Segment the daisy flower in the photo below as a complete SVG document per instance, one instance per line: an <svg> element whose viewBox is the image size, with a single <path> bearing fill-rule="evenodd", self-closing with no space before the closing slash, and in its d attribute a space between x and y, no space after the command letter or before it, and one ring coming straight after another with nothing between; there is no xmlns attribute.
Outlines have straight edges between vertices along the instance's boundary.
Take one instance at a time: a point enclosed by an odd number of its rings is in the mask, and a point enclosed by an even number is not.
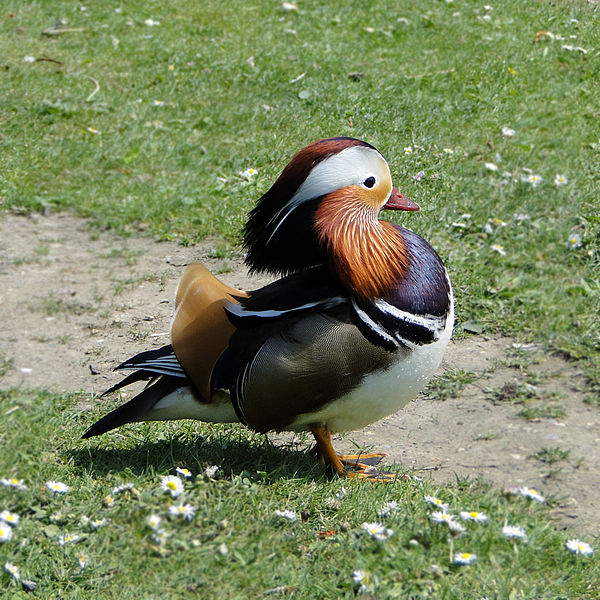
<svg viewBox="0 0 600 600"><path fill-rule="evenodd" d="M76 557L79 565L82 570L85 569L88 563L88 559L87 555L83 554L81 554Z"/></svg>
<svg viewBox="0 0 600 600"><path fill-rule="evenodd" d="M258 171L253 168L249 168L245 170L240 172L239 175L244 178L249 179L257 175Z"/></svg>
<svg viewBox="0 0 600 600"><path fill-rule="evenodd" d="M11 526L1 521L0 522L0 542L4 542L9 541L12 539L13 532Z"/></svg>
<svg viewBox="0 0 600 600"><path fill-rule="evenodd" d="M515 130L505 126L506 127L502 127L502 135L506 137L511 137L515 135Z"/></svg>
<svg viewBox="0 0 600 600"><path fill-rule="evenodd" d="M59 537L58 539L58 543L60 546L64 546L71 543L74 543L79 540L80 536L76 534L66 534L64 535Z"/></svg>
<svg viewBox="0 0 600 600"><path fill-rule="evenodd" d="M175 469L176 473L177 473L186 479L187 479L191 478L192 474L187 468L178 467Z"/></svg>
<svg viewBox="0 0 600 600"><path fill-rule="evenodd" d="M445 148L444 147L443 152L448 155L453 155L454 153L454 151L450 148Z"/></svg>
<svg viewBox="0 0 600 600"><path fill-rule="evenodd" d="M157 529L152 536L152 538L157 544L161 545L165 543L170 536L170 534L164 529Z"/></svg>
<svg viewBox="0 0 600 600"><path fill-rule="evenodd" d="M4 569L15 581L19 581L20 577L19 571L17 566L7 561L4 565Z"/></svg>
<svg viewBox="0 0 600 600"><path fill-rule="evenodd" d="M395 501L386 502L383 506L378 512L378 516L383 517L388 515L399 510L400 508L398 503L394 500Z"/></svg>
<svg viewBox="0 0 600 600"><path fill-rule="evenodd" d="M472 564L477 560L477 556L474 554L466 552L461 552L463 553L458 553L454 555L453 560L454 563L463 566Z"/></svg>
<svg viewBox="0 0 600 600"><path fill-rule="evenodd" d="M505 537L509 539L520 539L527 540L527 535L524 528L517 526L506 525L502 528L502 532Z"/></svg>
<svg viewBox="0 0 600 600"><path fill-rule="evenodd" d="M217 551L221 556L225 556L228 554L229 550L226 544L224 543L222 543L218 546Z"/></svg>
<svg viewBox="0 0 600 600"><path fill-rule="evenodd" d="M3 521L9 525L13 526L17 524L19 521L19 515L11 512L7 510L3 510L5 511L0 512L0 520Z"/></svg>
<svg viewBox="0 0 600 600"><path fill-rule="evenodd" d="M569 249L575 249L581 247L582 243L581 236L576 233L572 233L568 238L567 245Z"/></svg>
<svg viewBox="0 0 600 600"><path fill-rule="evenodd" d="M491 250L498 253L502 256L506 256L506 251L505 251L503 246L499 244L494 244L490 246Z"/></svg>
<svg viewBox="0 0 600 600"><path fill-rule="evenodd" d="M536 187L543 181L542 177L536 174L531 174L526 177L525 181L530 184L535 188Z"/></svg>
<svg viewBox="0 0 600 600"><path fill-rule="evenodd" d="M496 172L499 170L498 166L494 163L490 162L486 162L485 164L485 168L488 170L495 172Z"/></svg>
<svg viewBox="0 0 600 600"><path fill-rule="evenodd" d="M592 547L589 544L578 539L572 539L567 541L565 545L568 550L573 553L577 555L590 556L594 551Z"/></svg>
<svg viewBox="0 0 600 600"><path fill-rule="evenodd" d="M354 583L359 586L358 593L362 594L368 591L367 585L369 584L370 578L369 574L360 569L353 571L351 576Z"/></svg>
<svg viewBox="0 0 600 600"><path fill-rule="evenodd" d="M23 60L28 63L32 63L36 61L35 57L31 56L24 56Z"/></svg>
<svg viewBox="0 0 600 600"><path fill-rule="evenodd" d="M107 521L104 517L103 519L97 519L91 520L90 519L89 524L92 529L96 530L103 526L107 523Z"/></svg>
<svg viewBox="0 0 600 600"><path fill-rule="evenodd" d="M114 502L114 498L110 495L108 495L104 497L102 502L105 507L109 508L113 506L115 501Z"/></svg>
<svg viewBox="0 0 600 600"><path fill-rule="evenodd" d="M45 487L50 491L57 494L64 494L68 492L70 488L65 484L61 482L55 481L46 481Z"/></svg>
<svg viewBox="0 0 600 600"><path fill-rule="evenodd" d="M11 478L2 478L0 481L0 485L7 487L11 487L20 490L25 490L28 488L23 483L23 479Z"/></svg>
<svg viewBox="0 0 600 600"><path fill-rule="evenodd" d="M521 486L516 489L516 494L518 494L541 503L545 503L545 497L536 490L532 488L529 488L525 486Z"/></svg>
<svg viewBox="0 0 600 600"><path fill-rule="evenodd" d="M413 147L412 146L408 146L404 148L404 153L405 155L409 155L413 153L414 151Z"/></svg>
<svg viewBox="0 0 600 600"><path fill-rule="evenodd" d="M214 478L219 468L218 466L214 465L210 466L207 466L204 470L204 475L208 478Z"/></svg>
<svg viewBox="0 0 600 600"><path fill-rule="evenodd" d="M560 174L556 174L554 181L554 185L558 187L569 184L568 183L568 178L564 175Z"/></svg>
<svg viewBox="0 0 600 600"><path fill-rule="evenodd" d="M161 521L161 517L155 514L150 514L146 519L146 523L151 529L156 530L159 528Z"/></svg>
<svg viewBox="0 0 600 600"><path fill-rule="evenodd" d="M185 521L191 521L195 514L196 509L190 504L181 504L177 506L169 506L169 514L172 516L178 516L182 517Z"/></svg>
<svg viewBox="0 0 600 600"><path fill-rule="evenodd" d="M275 510L275 515L279 517L287 519L291 521L296 521L298 517L297 516L295 512L288 510L279 511L281 510Z"/></svg>
<svg viewBox="0 0 600 600"><path fill-rule="evenodd" d="M161 480L160 486L162 490L170 494L173 498L177 498L182 494L183 490L183 484L180 478L176 476L164 476Z"/></svg>
<svg viewBox="0 0 600 600"><path fill-rule="evenodd" d="M371 523L366 522L362 524L362 528L372 537L377 540L382 541L387 539L393 535L393 530L386 527L380 523L375 522Z"/></svg>
<svg viewBox="0 0 600 600"><path fill-rule="evenodd" d="M149 18L144 21L145 25L152 27L153 26L159 26L161 22L157 21L156 21L150 18Z"/></svg>
<svg viewBox="0 0 600 600"><path fill-rule="evenodd" d="M445 523L447 524L455 519L451 514L443 511L434 511L430 516L431 521L434 523Z"/></svg>
<svg viewBox="0 0 600 600"><path fill-rule="evenodd" d="M434 496L428 495L427 494L424 498L425 502L434 506L444 511L448 509L449 505L445 503L444 503L438 498Z"/></svg>
<svg viewBox="0 0 600 600"><path fill-rule="evenodd" d="M110 494L114 496L122 492L127 491L133 489L134 485L133 483L127 483L118 486L114 488Z"/></svg>
<svg viewBox="0 0 600 600"><path fill-rule="evenodd" d="M488 522L489 518L484 512L472 511L460 511L460 519L467 521L471 521L483 523Z"/></svg>

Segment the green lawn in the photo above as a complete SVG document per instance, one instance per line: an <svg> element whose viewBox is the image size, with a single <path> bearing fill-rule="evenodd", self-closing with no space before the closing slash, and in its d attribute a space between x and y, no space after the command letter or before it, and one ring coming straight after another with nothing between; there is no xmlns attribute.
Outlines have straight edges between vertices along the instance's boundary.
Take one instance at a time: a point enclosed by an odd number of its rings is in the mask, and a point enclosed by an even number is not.
<svg viewBox="0 0 600 600"><path fill-rule="evenodd" d="M298 1L298 11L284 11L279 1L132 2L15 2L0 11L0 210L18 212L68 210L90 219L91 227L192 243L210 234L237 245L246 213L296 151L314 138L348 134L371 142L389 159L396 186L423 206L420 213L402 216L406 224L430 240L447 262L457 297L458 336L474 331L499 332L538 342L577 360L589 378L589 398L597 402L600 385L600 250L599 9L596 3L573 0L485 3L464 0L325 2ZM0 561L18 564L22 578L38 581L38 597L84 598L95 592L105 598L206 596L326 598L353 597L358 590L350 575L358 568L370 573L369 590L376 598L595 598L600 580L596 558L575 557L563 548L567 537L549 524L547 506L505 497L476 483L461 482L436 490L409 479L386 487L322 479L309 458L262 447L263 439L244 432L196 425L137 426L99 444L73 442L84 428L74 397L7 389L1 395L0 414L20 406L0 421L0 477L23 477L29 489L0 488L1 507L22 515L12 540L0 545ZM219 455L217 479L199 477L186 485L185 500L197 508L191 523L166 519L168 501L158 488L161 477L180 465L200 474ZM454 510L486 510L490 524L468 523L468 534L449 543L445 526L431 524L424 494L437 493ZM395 534L381 543L370 538L360 525L378 519L377 510L394 499L402 508L384 521ZM172 536L158 545L143 520L151 513L162 515ZM507 541L500 531L505 522L526 527L529 541ZM122 482L134 482L136 491L119 494L112 509L103 507L102 498ZM61 480L71 486L69 494L54 497L42 489L46 480ZM460 568L450 561L451 550L475 552L478 561ZM306 522L274 517L275 510L309 511ZM94 532L80 517L107 517L109 523ZM60 35L41 34L62 17L69 29ZM68 530L85 539L60 547L56 540ZM90 563L81 571L75 555L87 553ZM17 593L6 572L0 583Z"/></svg>

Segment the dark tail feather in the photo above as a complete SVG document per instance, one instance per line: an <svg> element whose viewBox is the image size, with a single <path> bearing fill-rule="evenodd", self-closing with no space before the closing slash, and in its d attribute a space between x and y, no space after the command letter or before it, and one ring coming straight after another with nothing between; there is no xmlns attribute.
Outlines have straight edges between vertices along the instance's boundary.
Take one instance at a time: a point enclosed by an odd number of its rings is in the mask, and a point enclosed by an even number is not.
<svg viewBox="0 0 600 600"><path fill-rule="evenodd" d="M187 378L186 374L178 360L171 345L167 345L160 348L140 353L133 357L128 359L116 367L115 370L142 370L148 372L176 377Z"/></svg>
<svg viewBox="0 0 600 600"><path fill-rule="evenodd" d="M156 374L151 373L143 370L139 370L132 373L110 388L104 391L100 396L103 397L128 385L136 382L142 380L148 380L156 377Z"/></svg>
<svg viewBox="0 0 600 600"><path fill-rule="evenodd" d="M103 417L93 425L83 434L82 439L85 439L102 434L118 427L124 424L143 420L143 416L147 414L158 401L176 389L182 386L181 378L177 377L162 376L154 383L145 389L139 394L125 404L120 406L108 414Z"/></svg>

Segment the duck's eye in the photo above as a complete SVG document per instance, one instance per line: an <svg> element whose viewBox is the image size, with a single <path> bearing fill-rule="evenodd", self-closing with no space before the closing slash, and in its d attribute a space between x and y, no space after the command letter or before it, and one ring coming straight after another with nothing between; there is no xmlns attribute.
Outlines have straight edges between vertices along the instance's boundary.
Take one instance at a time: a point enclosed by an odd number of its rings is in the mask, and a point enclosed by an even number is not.
<svg viewBox="0 0 600 600"><path fill-rule="evenodd" d="M366 187L368 188L372 188L375 184L376 181L375 178L376 177L370 176L363 182Z"/></svg>

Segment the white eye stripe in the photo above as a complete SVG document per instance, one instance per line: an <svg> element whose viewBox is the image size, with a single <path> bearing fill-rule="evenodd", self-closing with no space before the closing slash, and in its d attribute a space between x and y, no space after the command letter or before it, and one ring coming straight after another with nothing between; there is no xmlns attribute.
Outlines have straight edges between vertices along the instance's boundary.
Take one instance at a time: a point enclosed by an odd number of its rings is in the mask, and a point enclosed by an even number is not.
<svg viewBox="0 0 600 600"><path fill-rule="evenodd" d="M391 193L391 175L386 161L377 150L364 146L352 146L322 161L315 166L290 200L270 219L269 224L279 221L268 239L267 244L292 211L304 202L330 193L338 189L352 185L364 185L365 180L374 176L377 183L388 179Z"/></svg>

